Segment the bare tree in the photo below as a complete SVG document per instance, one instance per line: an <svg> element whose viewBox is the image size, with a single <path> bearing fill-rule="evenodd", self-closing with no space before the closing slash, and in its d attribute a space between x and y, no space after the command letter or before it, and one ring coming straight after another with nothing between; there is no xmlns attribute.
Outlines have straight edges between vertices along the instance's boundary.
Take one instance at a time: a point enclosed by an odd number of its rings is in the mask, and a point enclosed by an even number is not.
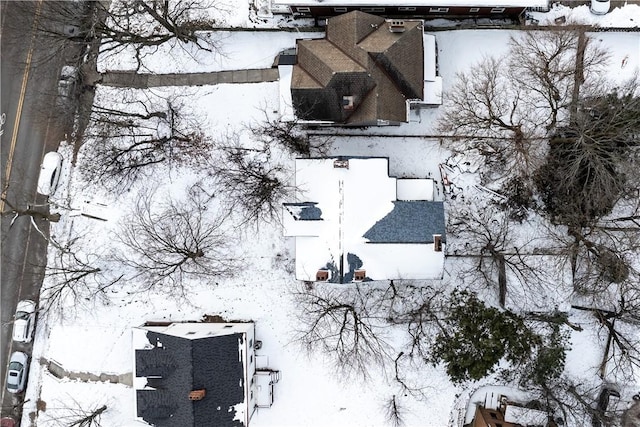
<svg viewBox="0 0 640 427"><path fill-rule="evenodd" d="M101 427L101 416L107 409L107 405L101 406L88 413L80 414L78 415L78 419L70 422L68 425L70 427Z"/></svg>
<svg viewBox="0 0 640 427"><path fill-rule="evenodd" d="M43 411L43 416L48 423L53 426L60 427L103 427L102 415L109 410L107 404L91 404L93 405L82 404L69 395L70 403L59 401L55 408L47 408L47 412Z"/></svg>
<svg viewBox="0 0 640 427"><path fill-rule="evenodd" d="M32 222L36 220L43 220L51 222L58 222L60 219L60 213L49 213L49 204L40 205L27 203L26 205L22 206L15 204L3 195L0 199L3 203L4 209L1 215L4 217L11 217L11 226L17 218L25 216L31 218Z"/></svg>
<svg viewBox="0 0 640 427"><path fill-rule="evenodd" d="M640 325L640 290L636 284L638 276L629 281L602 291L598 294L594 294L591 299L585 299L583 305L573 305L574 309L591 312L601 339L605 344L600 369L600 377L605 378L610 377L617 378L623 381L631 381L640 364L640 337L637 332Z"/></svg>
<svg viewBox="0 0 640 427"><path fill-rule="evenodd" d="M175 95L164 96L160 94L129 90L119 90L115 92L105 91L102 98L94 105L89 126L85 134L85 143L81 152L84 157L83 164L87 165L81 172L88 182L99 183L109 189L122 191L141 178L149 175L156 164L174 165L199 164L209 157L213 141L204 133L202 122L194 113L190 112L183 99Z"/></svg>
<svg viewBox="0 0 640 427"><path fill-rule="evenodd" d="M406 352L401 352L395 360L396 368L396 381L403 384L399 370L405 358L423 361L428 357L432 340L441 328L438 321L443 318L444 312L443 306L445 293L441 286L427 285L414 286L410 284L401 283L393 284L388 288L394 290L391 299L387 299L390 310L387 319L390 324L404 326L409 338ZM403 385L403 391L416 388Z"/></svg>
<svg viewBox="0 0 640 427"><path fill-rule="evenodd" d="M596 77L609 60L610 55L593 43L590 37L584 34L584 29L579 28L573 29L564 27L559 29L524 31L511 37L509 56L509 75L513 78L513 83L525 89L529 95L527 101L534 107L544 106L548 113L548 119L544 123L547 130L555 129L560 118L566 123L569 118L571 105L574 100L574 88L581 85L586 80Z"/></svg>
<svg viewBox="0 0 640 427"><path fill-rule="evenodd" d="M123 273L112 275L105 263L106 257L102 254L86 252L91 246L84 236L73 233L61 239L51 237L48 242L52 247L54 254L47 265L45 272L45 281L41 292L40 309L46 312L60 314L68 312L69 307L91 306L97 302L109 303L110 299L108 293L124 277Z"/></svg>
<svg viewBox="0 0 640 427"><path fill-rule="evenodd" d="M525 89L512 83L505 61L489 57L483 59L466 72L457 74L455 82L447 95L449 99L438 125L440 131L451 136L450 144L454 150L465 150L474 146L485 158L495 162L501 162L504 169L522 176L526 176L537 167L542 137L538 123L544 120L540 115L545 113L528 105Z"/></svg>
<svg viewBox="0 0 640 427"><path fill-rule="evenodd" d="M229 276L237 270L239 260L233 255L234 242L226 227L227 212L223 211L217 213L207 210L212 206L211 198L193 186L185 200L179 200L150 191L141 194L127 221L123 223L116 237L124 246L124 250L114 258L133 269L133 278L140 282L139 291L159 290L177 296L185 296L188 288L188 280L206 280Z"/></svg>
<svg viewBox="0 0 640 427"><path fill-rule="evenodd" d="M235 134L223 137L223 142L218 145L220 156L213 161L210 168L218 189L223 194L224 198L230 209L238 213L242 219L243 223L254 223L279 221L282 208L281 203L295 187L289 183L291 179L289 170L274 154L268 144L251 145L243 142L241 135Z"/></svg>
<svg viewBox="0 0 640 427"><path fill-rule="evenodd" d="M484 58L467 72L458 74L453 87L447 95L449 99L437 127L450 137L449 145L455 150L464 151L473 148L485 157L488 166L484 172L491 174L493 180L507 175L529 178L544 161L549 134L560 125L567 126L572 118L571 111L577 108L578 90L587 79L593 86L597 86L599 72L608 61L608 55L600 49L580 30L563 30L537 31L526 31L510 40L509 60L503 60L492 57Z"/></svg>
<svg viewBox="0 0 640 427"><path fill-rule="evenodd" d="M448 219L448 233L457 241L465 244L447 248L454 256L472 259L472 267L463 269L462 276L471 276L473 282L479 282L490 288L497 289L499 304L504 307L507 296L509 278L517 281L521 284L526 284L526 288L542 286L548 281L537 265L533 264L530 255L534 254L540 250L533 247L534 240L518 241L513 225L509 218L508 212L502 212L494 206L486 206L480 210L475 206L458 204L456 208L452 209Z"/></svg>
<svg viewBox="0 0 640 427"><path fill-rule="evenodd" d="M221 3L211 0L171 0L167 1L153 0L118 0L113 2L88 1L84 2L64 1L38 2L21 2L15 7L19 9L17 16L24 18L11 21L9 25L23 26L28 22L25 18L37 15L34 27L42 45L46 46L50 54L42 60L49 60L66 51L72 45L87 47L96 42L100 45L99 52L104 55L116 54L128 49L141 67L143 55L163 44L173 42L193 45L200 49L215 53L220 51L219 41L208 32L223 24L212 17L212 11L225 12ZM93 54L98 54L98 48Z"/></svg>
<svg viewBox="0 0 640 427"><path fill-rule="evenodd" d="M294 339L310 354L318 350L328 356L341 376L346 377L357 375L367 378L373 366L383 367L389 356L390 345L385 341L384 324L370 305L372 289L358 286L340 288L325 286L309 290L301 290L294 295L300 311L298 312L299 328Z"/></svg>
<svg viewBox="0 0 640 427"><path fill-rule="evenodd" d="M283 120L282 116L271 117L266 108L261 109L264 116L261 122L248 124L247 126L256 139L266 146L278 145L284 148L288 152L292 154L307 157L311 156L311 153L322 156L327 155L331 147L333 141L331 137L317 138L311 139L300 126L298 120Z"/></svg>
<svg viewBox="0 0 640 427"><path fill-rule="evenodd" d="M384 410L385 418L388 422L390 426L395 427L400 427L406 424L405 423L404 419L406 415L406 409L402 405L398 396L393 394L385 403Z"/></svg>
<svg viewBox="0 0 640 427"><path fill-rule="evenodd" d="M590 381L573 379L567 376L562 376L540 385L532 384L526 384L527 389L537 395L537 399L551 412L555 413L555 418L560 420L565 425L588 426L586 425L612 427L620 425L621 411L613 410L606 411L598 407L598 397L603 387Z"/></svg>

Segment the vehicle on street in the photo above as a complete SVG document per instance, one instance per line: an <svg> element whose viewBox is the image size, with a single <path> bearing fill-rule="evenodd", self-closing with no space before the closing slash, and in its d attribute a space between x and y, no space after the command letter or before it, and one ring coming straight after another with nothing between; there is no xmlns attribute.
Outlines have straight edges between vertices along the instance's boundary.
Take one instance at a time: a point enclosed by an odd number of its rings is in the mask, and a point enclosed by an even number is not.
<svg viewBox="0 0 640 427"><path fill-rule="evenodd" d="M590 10L593 14L600 15L604 15L608 13L610 9L610 0L591 0L591 3Z"/></svg>
<svg viewBox="0 0 640 427"><path fill-rule="evenodd" d="M62 67L58 84L58 89L57 106L61 108L67 109L71 108L75 96L78 79L78 68L70 65L66 65Z"/></svg>
<svg viewBox="0 0 640 427"><path fill-rule="evenodd" d="M0 427L14 427L16 426L16 422L13 418L9 417L2 417L0 420Z"/></svg>
<svg viewBox="0 0 640 427"><path fill-rule="evenodd" d="M37 192L43 195L48 196L54 193L57 187L62 165L62 156L56 152L50 152L44 155L37 186Z"/></svg>
<svg viewBox="0 0 640 427"><path fill-rule="evenodd" d="M34 329L35 321L35 313L36 303L30 300L23 300L18 302L16 312L14 317L13 338L14 341L27 343L31 341Z"/></svg>
<svg viewBox="0 0 640 427"><path fill-rule="evenodd" d="M24 391L26 383L28 364L28 356L22 352L15 352L11 355L7 373L7 390L11 393L20 393Z"/></svg>

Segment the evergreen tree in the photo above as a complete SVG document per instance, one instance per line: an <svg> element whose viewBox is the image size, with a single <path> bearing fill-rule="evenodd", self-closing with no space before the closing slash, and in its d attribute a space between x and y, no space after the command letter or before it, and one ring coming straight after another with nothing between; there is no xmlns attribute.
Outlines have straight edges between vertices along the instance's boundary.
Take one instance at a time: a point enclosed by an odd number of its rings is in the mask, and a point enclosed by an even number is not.
<svg viewBox="0 0 640 427"><path fill-rule="evenodd" d="M465 291L455 291L450 297L448 314L441 324L442 328L437 337L431 353L431 362L435 364L443 362L451 380L456 383L468 380L478 380L493 372L496 366L502 358L514 364L520 365L528 361L534 348L542 343L540 337L527 327L522 317L510 312L487 306L473 294Z"/></svg>

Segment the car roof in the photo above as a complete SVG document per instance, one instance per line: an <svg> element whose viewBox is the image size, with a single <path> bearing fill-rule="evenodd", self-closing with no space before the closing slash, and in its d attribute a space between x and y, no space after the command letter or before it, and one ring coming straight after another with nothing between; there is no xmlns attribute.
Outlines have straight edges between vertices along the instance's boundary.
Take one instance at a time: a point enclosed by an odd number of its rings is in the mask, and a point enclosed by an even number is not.
<svg viewBox="0 0 640 427"><path fill-rule="evenodd" d="M61 72L61 76L64 77L75 77L78 71L78 68L74 66L70 65L66 65L62 67Z"/></svg>
<svg viewBox="0 0 640 427"><path fill-rule="evenodd" d="M60 162L62 161L62 157L59 153L55 152L49 152L44 155L43 161L42 163L43 167L48 166L54 166Z"/></svg>
<svg viewBox="0 0 640 427"><path fill-rule="evenodd" d="M35 302L31 300L21 300L23 301L19 301L17 305L16 312L19 311L23 311L31 313L35 310Z"/></svg>
<svg viewBox="0 0 640 427"><path fill-rule="evenodd" d="M17 351L11 354L10 363L13 362L18 362L22 364L23 365L25 365L27 360L27 356L26 354L22 352Z"/></svg>

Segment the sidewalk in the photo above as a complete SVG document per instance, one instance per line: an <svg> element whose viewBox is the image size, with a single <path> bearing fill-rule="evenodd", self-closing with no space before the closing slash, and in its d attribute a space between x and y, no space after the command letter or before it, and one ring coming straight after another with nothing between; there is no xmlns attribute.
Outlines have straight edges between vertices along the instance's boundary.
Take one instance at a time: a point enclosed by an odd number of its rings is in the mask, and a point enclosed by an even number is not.
<svg viewBox="0 0 640 427"><path fill-rule="evenodd" d="M267 68L265 69L252 69L199 73L163 74L139 74L133 71L113 71L100 74L97 80L98 83L108 86L142 88L166 86L196 86L220 84L272 82L278 80L278 68Z"/></svg>
<svg viewBox="0 0 640 427"><path fill-rule="evenodd" d="M133 386L133 374L129 373L117 375L118 374L108 374L104 373L100 374L96 374L85 372L71 372L64 369L61 365L54 361L41 358L40 360L40 364L45 366L51 374L60 379L67 378L84 382L106 382L123 384L129 386Z"/></svg>

